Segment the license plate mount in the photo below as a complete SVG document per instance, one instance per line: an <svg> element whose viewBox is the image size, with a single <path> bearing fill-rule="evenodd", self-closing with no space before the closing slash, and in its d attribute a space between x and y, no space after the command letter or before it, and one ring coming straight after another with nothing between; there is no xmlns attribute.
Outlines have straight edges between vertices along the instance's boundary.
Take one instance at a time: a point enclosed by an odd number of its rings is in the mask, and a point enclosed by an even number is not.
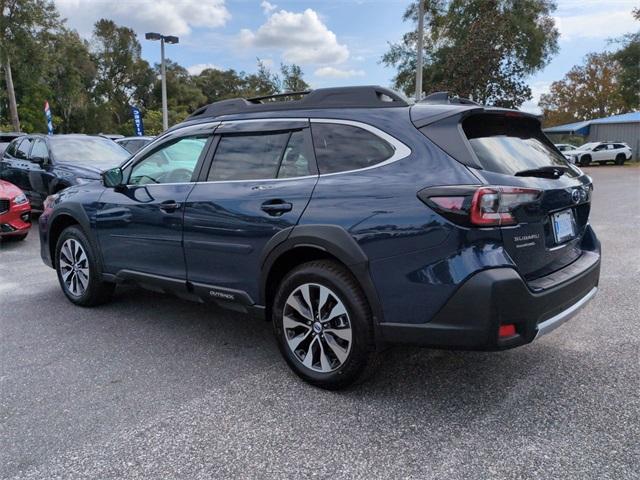
<svg viewBox="0 0 640 480"><path fill-rule="evenodd" d="M554 236L557 244L560 244L572 239L575 237L575 222L572 209L567 209L562 211L552 214L551 218L553 227Z"/></svg>

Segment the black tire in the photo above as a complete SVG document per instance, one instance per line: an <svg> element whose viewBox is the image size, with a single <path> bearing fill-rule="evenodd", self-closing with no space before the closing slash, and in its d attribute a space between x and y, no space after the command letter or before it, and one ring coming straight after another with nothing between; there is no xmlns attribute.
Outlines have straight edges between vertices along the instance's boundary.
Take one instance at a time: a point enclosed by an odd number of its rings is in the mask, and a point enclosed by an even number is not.
<svg viewBox="0 0 640 480"><path fill-rule="evenodd" d="M346 268L334 261L322 260L302 264L287 274L280 284L274 299L272 309L272 321L278 346L289 367L300 377L307 382L323 389L336 390L345 388L367 377L375 365L376 355L373 337L372 315L367 301L357 281ZM314 370L303 365L303 361L289 346L284 325L284 312L286 303L292 293L308 284L320 285L327 288L337 295L339 301L343 304L348 315L347 319L351 329L351 346L345 360L334 370L326 373ZM316 347L323 341L327 350L325 335L329 336L330 330L318 335ZM314 335L313 328L309 326L309 333ZM339 363L337 357L332 360Z"/></svg>
<svg viewBox="0 0 640 480"><path fill-rule="evenodd" d="M618 154L615 159L615 164L618 165L624 165L626 159L625 155L621 153L622 154Z"/></svg>
<svg viewBox="0 0 640 480"><path fill-rule="evenodd" d="M585 155L581 157L579 161L579 165L583 167L589 166L591 162L591 156L589 155Z"/></svg>
<svg viewBox="0 0 640 480"><path fill-rule="evenodd" d="M55 262L58 279L61 287L66 297L74 304L85 307L92 307L105 303L110 300L115 288L115 284L103 281L101 269L91 244L82 229L76 226L70 226L62 232L57 242L55 252ZM74 294L64 281L63 276L63 270L61 258L61 253L63 246L68 240L72 240L80 244L86 256L86 261L85 263L88 267L88 279L86 288L79 294Z"/></svg>

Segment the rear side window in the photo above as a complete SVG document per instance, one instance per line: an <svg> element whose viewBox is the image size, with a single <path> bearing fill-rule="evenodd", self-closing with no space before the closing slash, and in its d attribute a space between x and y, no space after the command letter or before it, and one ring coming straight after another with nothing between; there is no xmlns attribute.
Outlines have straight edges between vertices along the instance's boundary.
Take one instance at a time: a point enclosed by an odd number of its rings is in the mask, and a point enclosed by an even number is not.
<svg viewBox="0 0 640 480"><path fill-rule="evenodd" d="M212 167L208 176L208 181L253 180L281 178L281 179L302 177L316 174L312 147L310 138L307 130L296 130L291 132L256 133L244 135L232 135L222 136L215 154Z"/></svg>
<svg viewBox="0 0 640 480"><path fill-rule="evenodd" d="M32 142L32 140L27 138L28 139L23 139L19 144L17 148L14 157L20 159L27 159L28 157Z"/></svg>
<svg viewBox="0 0 640 480"><path fill-rule="evenodd" d="M312 157L312 150L307 141L308 137L302 130L292 132L282 158L277 175L278 178L291 178L307 176L315 174Z"/></svg>
<svg viewBox="0 0 640 480"><path fill-rule="evenodd" d="M36 140L31 152L30 158L36 161L47 161L49 156L48 151L46 144L43 140Z"/></svg>
<svg viewBox="0 0 640 480"><path fill-rule="evenodd" d="M392 157L395 149L387 142L371 132L355 126L341 124L319 123L312 123L312 130L314 146L319 169L321 174L334 173L360 169L370 167L385 161Z"/></svg>
<svg viewBox="0 0 640 480"><path fill-rule="evenodd" d="M17 148L17 144L19 143L19 139L18 141L14 141L11 143L9 145L6 149L5 151L5 155L10 156L8 155L15 157L16 152Z"/></svg>
<svg viewBox="0 0 640 480"><path fill-rule="evenodd" d="M542 134L538 122L532 119L507 117L502 115L481 114L469 117L463 121L462 126L465 134L470 143L473 150L483 168L490 171L511 175L524 170L534 169L546 166L567 166L566 160L549 146Z"/></svg>
<svg viewBox="0 0 640 480"><path fill-rule="evenodd" d="M289 138L289 132L256 134L246 135L230 135L221 137L216 151L211 169L208 176L209 181L251 180L276 178L281 159Z"/></svg>

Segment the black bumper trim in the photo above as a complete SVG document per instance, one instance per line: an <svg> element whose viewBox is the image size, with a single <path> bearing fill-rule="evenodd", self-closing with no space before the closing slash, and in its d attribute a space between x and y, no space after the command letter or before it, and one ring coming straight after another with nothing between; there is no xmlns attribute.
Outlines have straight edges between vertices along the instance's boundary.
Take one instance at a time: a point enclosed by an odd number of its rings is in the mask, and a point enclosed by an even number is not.
<svg viewBox="0 0 640 480"><path fill-rule="evenodd" d="M598 285L600 269L600 260L598 255L597 261L572 278L544 291L532 291L516 271L510 268L498 268L481 271L465 282L431 321L421 324L382 323L378 326L382 341L389 343L403 343L440 348L476 350L501 350L516 347L533 341L546 320L559 317L591 293ZM501 324L515 324L517 334L506 339L498 339L498 329Z"/></svg>

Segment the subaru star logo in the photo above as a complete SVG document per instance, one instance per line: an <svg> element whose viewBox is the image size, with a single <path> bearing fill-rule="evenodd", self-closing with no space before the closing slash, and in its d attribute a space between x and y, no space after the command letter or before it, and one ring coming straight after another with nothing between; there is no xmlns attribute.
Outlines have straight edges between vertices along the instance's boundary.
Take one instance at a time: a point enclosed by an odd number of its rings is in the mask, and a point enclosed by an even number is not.
<svg viewBox="0 0 640 480"><path fill-rule="evenodd" d="M572 201L576 204L579 203L582 198L582 194L580 190L581 189L574 189L571 194Z"/></svg>

